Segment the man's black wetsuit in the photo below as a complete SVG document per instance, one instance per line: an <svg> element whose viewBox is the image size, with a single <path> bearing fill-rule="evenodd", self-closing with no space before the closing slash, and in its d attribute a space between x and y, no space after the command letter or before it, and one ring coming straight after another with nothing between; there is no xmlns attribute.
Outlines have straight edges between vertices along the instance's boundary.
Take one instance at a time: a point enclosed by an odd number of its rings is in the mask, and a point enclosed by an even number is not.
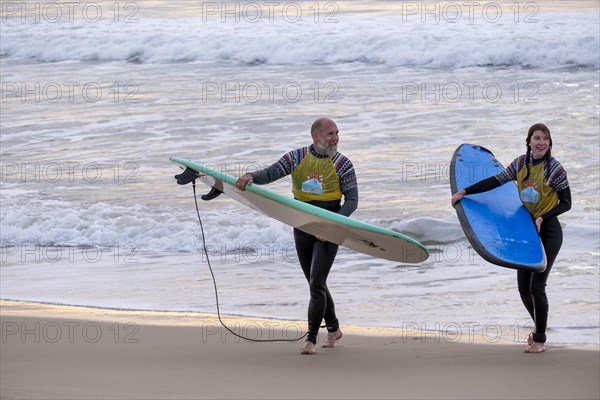
<svg viewBox="0 0 600 400"><path fill-rule="evenodd" d="M335 153L332 157L315 152L314 145L288 152L276 163L265 169L251 173L254 184L267 184L288 175L292 175L293 192L296 199L336 213L348 216L358 207L358 191L354 169L351 161L340 153ZM330 242L324 242L307 233L294 228L294 240L299 261L310 288L310 300L308 310L308 340L316 344L317 336L321 321L325 320L328 332L336 332L340 327L335 311L335 305L326 283L339 246ZM341 202L342 195L344 199L343 206Z"/></svg>

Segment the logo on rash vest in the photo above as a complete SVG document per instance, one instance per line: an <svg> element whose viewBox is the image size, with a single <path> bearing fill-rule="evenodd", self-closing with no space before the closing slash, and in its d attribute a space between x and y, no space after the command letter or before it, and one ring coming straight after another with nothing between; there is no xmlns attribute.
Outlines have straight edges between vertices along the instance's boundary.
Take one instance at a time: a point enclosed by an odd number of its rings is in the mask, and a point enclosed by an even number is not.
<svg viewBox="0 0 600 400"><path fill-rule="evenodd" d="M525 190L524 188L520 193L520 197L522 202L535 203L537 203L539 199L539 194L536 189L537 189L537 186L535 182L531 181L527 181L524 186L525 186Z"/></svg>
<svg viewBox="0 0 600 400"><path fill-rule="evenodd" d="M311 172L307 178L307 180L302 183L301 187L303 192L315 194L319 195L323 193L322 176L315 172Z"/></svg>

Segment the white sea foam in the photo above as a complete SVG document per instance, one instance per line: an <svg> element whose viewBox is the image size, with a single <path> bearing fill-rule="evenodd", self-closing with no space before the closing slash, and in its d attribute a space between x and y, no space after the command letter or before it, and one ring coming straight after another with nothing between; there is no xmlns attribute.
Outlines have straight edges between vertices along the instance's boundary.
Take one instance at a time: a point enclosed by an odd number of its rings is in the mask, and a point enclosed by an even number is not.
<svg viewBox="0 0 600 400"><path fill-rule="evenodd" d="M52 196L36 200L37 192L5 188L4 202L0 216L2 223L0 242L5 246L72 246L79 247L94 246L105 247L134 246L145 251L154 252L168 251L193 252L200 250L202 237L197 218L193 210L183 210L167 206L121 205L110 203L75 203ZM266 218L239 205L223 207L218 212L202 209L201 214L209 248L214 252L225 253L244 249L249 252L263 251L276 247L282 249L293 242L291 229L274 220ZM445 244L464 239L459 223L431 218L418 218L403 220L370 220L365 222L400 232L427 244ZM21 204L31 204L26 209ZM242 214L244 219L238 220Z"/></svg>
<svg viewBox="0 0 600 400"><path fill-rule="evenodd" d="M380 16L366 17L346 16L337 23L317 25L311 22L259 24L239 23L223 23L219 20L186 19L164 20L159 19L145 20L133 25L115 25L108 20L92 24L80 21L51 24L24 24L17 18L9 18L4 24L0 53L8 58L31 58L44 62L71 60L84 61L123 61L147 63L170 63L200 61L237 61L245 63L286 64L331 64L347 62L360 62L384 64L395 66L424 66L438 68L480 66L511 66L544 67L565 66L598 67L599 23L598 14L579 12L541 14L535 23L493 23L479 21L469 24L403 22L398 16ZM424 29L433 24L435 29Z"/></svg>

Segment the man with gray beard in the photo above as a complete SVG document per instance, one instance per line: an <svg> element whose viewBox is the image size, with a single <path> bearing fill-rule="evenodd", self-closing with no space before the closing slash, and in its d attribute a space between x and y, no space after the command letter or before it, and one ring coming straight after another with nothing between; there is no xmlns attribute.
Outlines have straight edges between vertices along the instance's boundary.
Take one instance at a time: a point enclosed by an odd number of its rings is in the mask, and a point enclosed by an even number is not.
<svg viewBox="0 0 600 400"><path fill-rule="evenodd" d="M311 133L313 141L311 145L288 152L275 163L265 169L243 175L236 182L237 187L243 191L248 184L267 184L288 175L292 175L292 191L295 199L348 217L356 210L358 203L358 189L354 167L349 159L337 151L339 139L339 131L335 122L328 118L319 118L312 124ZM294 228L294 239L299 261L310 288L310 299L308 309L308 329L306 342L301 350L301 354L316 354L317 336L321 323L324 319L328 334L323 348L332 348L342 335L336 315L334 302L326 282L337 253L338 245L327 241L322 237L314 236Z"/></svg>

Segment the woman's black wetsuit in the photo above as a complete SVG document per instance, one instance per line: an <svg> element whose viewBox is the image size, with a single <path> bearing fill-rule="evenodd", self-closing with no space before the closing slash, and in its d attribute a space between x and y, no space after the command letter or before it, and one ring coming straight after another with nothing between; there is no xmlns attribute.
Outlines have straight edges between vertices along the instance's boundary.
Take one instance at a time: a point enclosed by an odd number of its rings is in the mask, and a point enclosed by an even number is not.
<svg viewBox="0 0 600 400"><path fill-rule="evenodd" d="M534 341L540 343L545 343L549 306L545 289L550 271L561 247L563 239L562 229L557 216L569 210L571 206L571 194L567 182L565 187L557 191L559 203L553 209L541 216L543 220L539 234L544 247L547 263L546 269L540 273L522 270L518 270L517 274L518 288L521 299L535 324ZM491 190L501 185L498 175L483 180L465 189L466 194L475 194ZM512 164L517 165L517 160ZM504 183L508 182L505 177ZM564 179L566 183L566 174Z"/></svg>

